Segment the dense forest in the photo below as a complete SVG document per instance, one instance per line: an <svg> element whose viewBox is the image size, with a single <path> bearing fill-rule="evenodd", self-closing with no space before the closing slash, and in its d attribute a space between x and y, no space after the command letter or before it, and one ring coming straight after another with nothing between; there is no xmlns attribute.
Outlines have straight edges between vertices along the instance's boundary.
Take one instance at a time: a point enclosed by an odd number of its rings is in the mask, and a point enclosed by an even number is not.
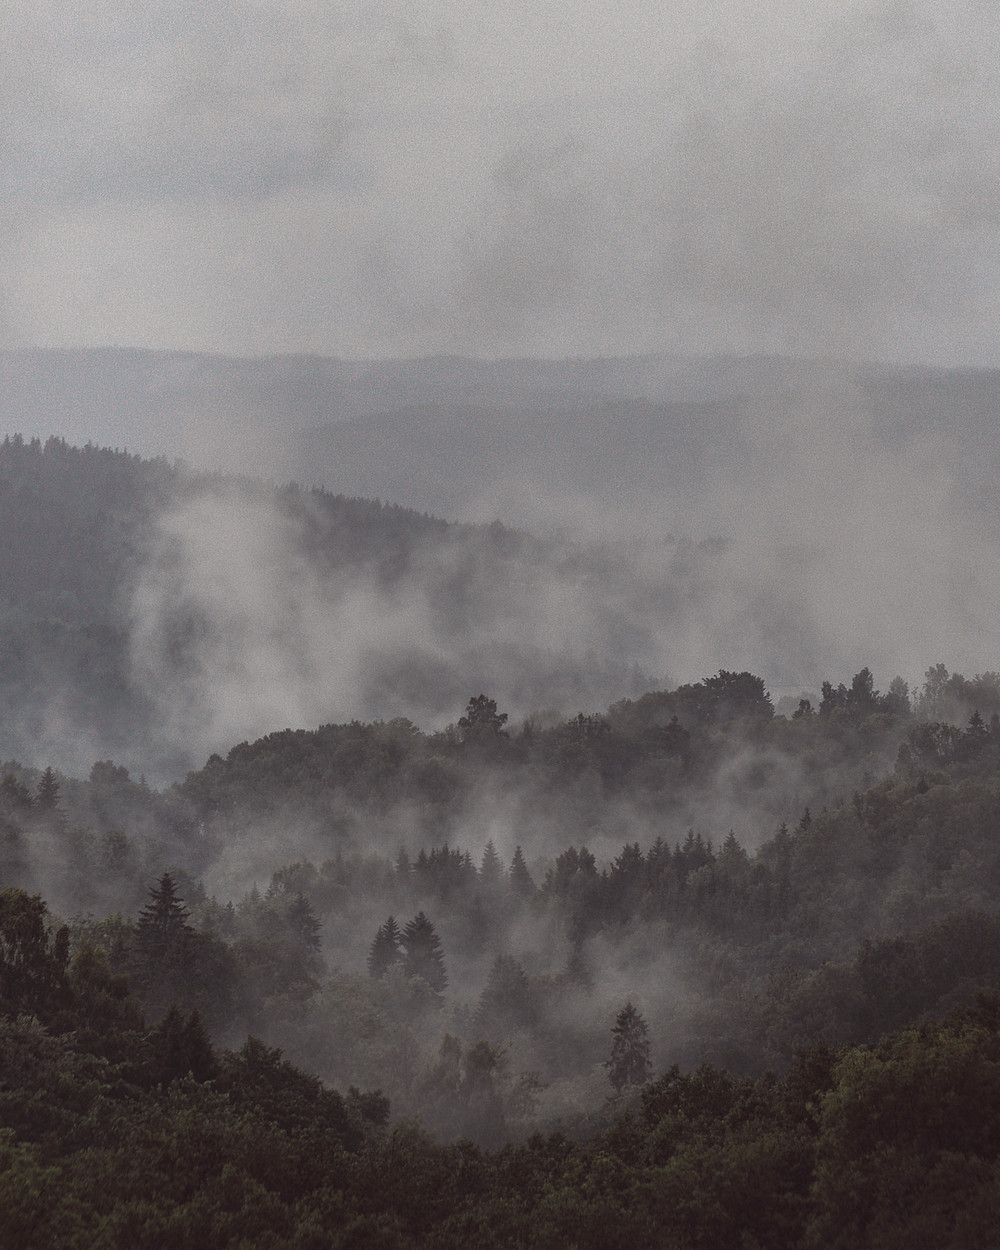
<svg viewBox="0 0 1000 1250"><path fill-rule="evenodd" d="M722 667L698 680L629 690L583 711L513 710L493 688L470 687L430 726L401 715L275 729L218 751L169 782L142 768L143 741L162 751L163 707L136 678L134 590L172 551L159 516L205 498L205 484L179 467L97 449L9 440L0 449L3 508L23 540L4 556L3 714L13 723L0 776L0 1243L26 1247L527 1246L805 1247L985 1244L995 1217L1000 1146L1000 673L960 674L934 663L917 688L895 675L881 692L871 669L829 676L814 694L776 703L761 676ZM217 479L210 489L281 504L308 567L392 586L441 542L463 557L448 568L506 567L510 583L555 557L540 541L499 527L459 527L394 508L285 487ZM78 772L46 759L47 725L22 713L58 696L75 726L117 726L129 758L104 750ZM169 649L177 682L205 677L206 625L193 601L178 602ZM89 728L81 749L111 738Z"/></svg>
<svg viewBox="0 0 1000 1250"><path fill-rule="evenodd" d="M0 1102L6 1134L0 1164L8 1244L24 1246L549 1246L792 1246L981 1245L991 1233L996 1194L1000 990L999 717L972 712L965 727L919 719L910 704L890 710L863 672L787 722L817 754L878 733L898 739L894 766L867 786L778 830L751 853L732 835L625 844L606 860L578 844L548 857L517 846L508 866L490 841L479 858L445 842L394 855L339 849L325 862L289 862L237 899L214 898L178 861L217 850L215 830L250 821L259 798L246 757L272 757L270 777L298 777L314 806L340 787L316 767L336 741L355 744L352 807L376 823L425 738L411 727L343 726L245 744L174 787L155 793L106 760L84 781L8 767L2 786L5 884L0 900ZM475 696L445 739L456 772L537 768L561 740L548 783L565 769L565 794L581 783L581 753L620 735L641 755L643 700L608 712L603 731L578 719L544 730L512 732L490 698ZM691 769L712 733L756 734L776 721L758 679L724 672L695 689L651 695L674 738L700 698L712 702L714 718L686 730ZM105 899L99 910L57 916L34 890L39 852L64 898ZM932 670L915 705L992 688ZM621 793L622 763L598 783ZM728 685L746 701L715 698Z"/></svg>
<svg viewBox="0 0 1000 1250"><path fill-rule="evenodd" d="M155 777L175 776L250 730L265 732L278 723L319 723L338 711L382 717L418 714L441 721L485 676L522 707L601 703L617 692L642 693L651 679L608 642L614 633L639 638L619 551L546 541L497 525L458 525L376 500L351 499L316 489L206 474L108 449L12 436L0 443L0 507L11 539L0 554L0 704L4 752L24 758L41 757L78 772L107 754ZM674 552L677 575L697 580L704 555L682 544ZM599 611L587 607L590 587L597 595ZM528 607L537 599L552 604L541 612ZM621 596L620 606L606 610L601 603ZM575 599L573 620L562 618Z"/></svg>

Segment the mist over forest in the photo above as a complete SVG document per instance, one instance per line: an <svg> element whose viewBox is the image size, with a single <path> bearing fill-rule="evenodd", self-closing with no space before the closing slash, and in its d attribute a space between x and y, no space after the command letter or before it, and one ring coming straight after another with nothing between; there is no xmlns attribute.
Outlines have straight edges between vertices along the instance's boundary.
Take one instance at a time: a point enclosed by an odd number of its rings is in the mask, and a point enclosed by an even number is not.
<svg viewBox="0 0 1000 1250"><path fill-rule="evenodd" d="M968 673L982 666L981 641L997 609L994 417L998 385L995 372L906 369L779 358L643 358L572 362L437 359L354 363L300 357L254 360L147 352L34 352L3 354L4 420L10 433L112 446L159 459L112 475L107 496L58 484L53 455L32 479L40 508L59 498L64 562L88 526L101 529L100 549L67 577L92 579L68 617L66 577L43 588L44 571L6 594L12 608L28 593L54 621L119 629L121 675L135 716L143 703L149 756L137 766L164 778L237 741L285 724L304 727L332 720L408 715L424 728L444 725L472 690L487 689L514 715L590 712L655 687L694 681L722 667L759 673L779 700L817 692L824 677L868 665L884 685L897 675L917 684L931 661ZM79 747L79 763L128 748L113 718L77 717L50 689L34 724L53 763ZM198 622L181 648L176 634L182 616ZM5 558L16 563L28 552L15 543Z"/></svg>
<svg viewBox="0 0 1000 1250"><path fill-rule="evenodd" d="M23 1250L875 1250L994 1246L1000 1202L1000 512L1000 197L1000 34L994 4L924 0L484 5L161 0L71 5L5 0L0 129L0 1244Z"/></svg>
<svg viewBox="0 0 1000 1250"><path fill-rule="evenodd" d="M654 1136L678 1106L700 1150L711 1099L758 1100L761 1132L788 1131L787 1149L821 1159L832 1128L814 1115L803 1143L798 1097L833 1101L857 1055L911 1027L952 1029L968 1049L992 1018L981 994L998 991L1000 675L987 666L996 520L985 488L997 453L987 438L995 376L781 361L411 362L380 366L38 352L4 359L55 421L74 395L176 404L166 377L245 378L202 461L167 454L169 422L156 456L13 429L0 445L0 507L9 540L0 551L0 1007L0 1048L24 1075L4 1093L26 1167L40 1139L30 1092L57 1063L63 1086L143 1116L211 1088L203 1132L237 1112L283 1136L275 1158L292 1157L301 1132L327 1133L329 1157L473 1151L486 1169L546 1141L571 1170L589 1150L621 1150L628 1108ZM810 1172L800 1225L815 1239L838 1206ZM284 414L258 442L234 412L241 403ZM86 1175L67 1103L60 1176ZM86 1062L120 1083L109 1094L81 1092Z"/></svg>

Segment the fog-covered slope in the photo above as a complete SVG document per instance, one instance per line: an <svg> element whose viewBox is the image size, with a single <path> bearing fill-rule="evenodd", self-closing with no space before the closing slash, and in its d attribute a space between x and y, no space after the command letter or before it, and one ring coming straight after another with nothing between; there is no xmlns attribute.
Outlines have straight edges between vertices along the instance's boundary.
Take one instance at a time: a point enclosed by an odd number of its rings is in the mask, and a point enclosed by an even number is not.
<svg viewBox="0 0 1000 1250"><path fill-rule="evenodd" d="M165 735L195 756L279 726L398 714L438 725L474 690L488 690L519 716L551 705L563 712L590 711L654 685L695 680L721 667L760 673L778 698L816 690L824 676L869 662L882 688L898 673L917 683L930 661L974 672L994 643L1000 591L995 504L997 375L769 358L640 358L609 361L470 361L456 358L358 363L297 356L258 360L111 351L9 353L2 357L4 419L11 427L164 452L168 460L143 471L159 492L133 500L131 520L106 505L99 482L58 483L25 512L27 480L11 481L3 511L9 568L44 570L32 614L77 627L103 622L119 630L122 659L102 690L138 689L156 705ZM64 669L86 671L79 644L55 635L43 654L6 661L13 671L33 663L46 676L47 694L28 738L116 753L114 734L87 744L76 709L63 716ZM198 466L257 473L263 481L300 481L299 493L202 473ZM477 528L424 519L423 512L509 526ZM414 508L346 507L356 496ZM176 454L192 464L187 476L167 466ZM77 516L68 501L89 501Z"/></svg>

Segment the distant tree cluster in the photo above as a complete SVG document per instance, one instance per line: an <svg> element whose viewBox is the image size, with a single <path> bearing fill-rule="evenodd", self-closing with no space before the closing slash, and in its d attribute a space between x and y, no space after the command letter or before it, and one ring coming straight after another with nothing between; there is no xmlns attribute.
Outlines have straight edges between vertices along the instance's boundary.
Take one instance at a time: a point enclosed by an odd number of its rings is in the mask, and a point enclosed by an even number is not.
<svg viewBox="0 0 1000 1250"><path fill-rule="evenodd" d="M368 973L374 978L382 977L392 968L399 968L406 978L420 977L438 994L447 987L447 978L440 938L426 915L421 910L401 931L392 916L380 927L372 943L368 958Z"/></svg>

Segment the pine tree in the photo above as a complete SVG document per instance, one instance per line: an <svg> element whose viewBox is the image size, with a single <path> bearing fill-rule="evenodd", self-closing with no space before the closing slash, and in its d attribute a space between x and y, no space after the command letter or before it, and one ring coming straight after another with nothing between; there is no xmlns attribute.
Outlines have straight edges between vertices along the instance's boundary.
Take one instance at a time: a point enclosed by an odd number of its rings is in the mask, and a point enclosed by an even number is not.
<svg viewBox="0 0 1000 1250"><path fill-rule="evenodd" d="M494 962L481 995L474 1017L475 1026L493 1037L501 1037L516 1029L530 1027L536 1018L535 997L532 986L522 965L510 955L499 955Z"/></svg>
<svg viewBox="0 0 1000 1250"><path fill-rule="evenodd" d="M177 887L169 873L164 873L156 887L149 889L150 901L140 912L137 925L137 946L146 962L160 962L193 930L187 923L188 911L179 897Z"/></svg>
<svg viewBox="0 0 1000 1250"><path fill-rule="evenodd" d="M173 1003L149 1036L150 1049L149 1070L151 1080L154 1084L165 1085L189 1075L198 1081L210 1080L218 1074L218 1062L202 1018L197 1010L192 1011L186 1022L177 1004Z"/></svg>
<svg viewBox="0 0 1000 1250"><path fill-rule="evenodd" d="M316 915L308 898L300 893L295 893L286 901L282 910L284 927L288 935L305 950L313 954L318 954L321 946L321 934L322 926Z"/></svg>
<svg viewBox="0 0 1000 1250"><path fill-rule="evenodd" d="M52 768L47 766L39 780L36 793L35 804L38 810L44 812L52 812L56 810L58 805L60 788Z"/></svg>
<svg viewBox="0 0 1000 1250"><path fill-rule="evenodd" d="M490 893L497 892L503 886L506 874L501 860L491 839L487 843L483 853L479 870L479 880L484 889Z"/></svg>
<svg viewBox="0 0 1000 1250"><path fill-rule="evenodd" d="M531 897L535 892L536 888L526 865L520 845L518 845L515 850L509 873L509 881L511 888L515 894L525 898Z"/></svg>
<svg viewBox="0 0 1000 1250"><path fill-rule="evenodd" d="M403 971L407 977L422 977L438 993L448 985L440 939L430 921L422 911L404 927L401 939L403 954Z"/></svg>
<svg viewBox="0 0 1000 1250"><path fill-rule="evenodd" d="M627 1086L644 1084L651 1076L651 1066L649 1057L650 1045L648 1037L648 1028L642 1016L630 1002L618 1013L612 1032L613 1041L610 1059L604 1065L609 1071L609 1078L617 1093L621 1093Z"/></svg>
<svg viewBox="0 0 1000 1250"><path fill-rule="evenodd" d="M150 901L139 914L133 947L127 963L131 986L153 1016L160 1016L173 1002L187 1002L193 983L193 964L195 931L187 922L188 912L178 895L176 886L169 873L164 873L157 886L149 891Z"/></svg>
<svg viewBox="0 0 1000 1250"><path fill-rule="evenodd" d="M374 979L379 979L392 967L400 963L403 957L401 949L402 934L393 916L390 916L378 930L370 948L367 963L369 975Z"/></svg>

